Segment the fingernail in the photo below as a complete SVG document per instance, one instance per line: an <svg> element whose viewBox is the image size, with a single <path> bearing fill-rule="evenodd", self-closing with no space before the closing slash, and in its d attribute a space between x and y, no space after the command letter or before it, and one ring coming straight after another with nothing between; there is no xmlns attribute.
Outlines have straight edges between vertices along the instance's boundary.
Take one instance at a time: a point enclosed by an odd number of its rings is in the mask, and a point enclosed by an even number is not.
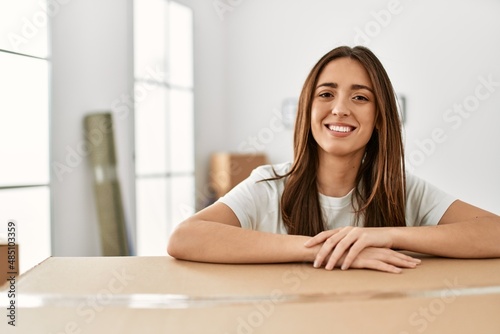
<svg viewBox="0 0 500 334"><path fill-rule="evenodd" d="M318 268L319 266L318 262L316 260L313 265L314 268Z"/></svg>

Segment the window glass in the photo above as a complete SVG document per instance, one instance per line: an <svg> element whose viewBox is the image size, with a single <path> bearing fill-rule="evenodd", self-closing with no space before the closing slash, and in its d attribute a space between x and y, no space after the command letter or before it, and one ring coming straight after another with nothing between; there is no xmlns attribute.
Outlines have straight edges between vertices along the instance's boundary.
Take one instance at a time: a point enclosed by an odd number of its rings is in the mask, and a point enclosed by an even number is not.
<svg viewBox="0 0 500 334"><path fill-rule="evenodd" d="M134 2L134 57L135 77L139 79L157 80L157 75L151 75L152 72L166 73L165 67L166 65L165 57L167 38L167 31L166 4L165 0L140 0Z"/></svg>
<svg viewBox="0 0 500 334"><path fill-rule="evenodd" d="M48 53L47 37L48 31L47 27L48 23L48 15L55 15L61 6L55 1L50 1L48 7L46 1L32 0L4 1L0 3L0 49L2 49L44 58Z"/></svg>
<svg viewBox="0 0 500 334"><path fill-rule="evenodd" d="M170 148L170 171L177 172L194 171L194 133L193 110L193 94L191 91L171 90L169 110L169 130L168 132Z"/></svg>
<svg viewBox="0 0 500 334"><path fill-rule="evenodd" d="M136 159L137 255L164 255L170 234L178 223L194 212L195 193L194 188L194 139L193 98L192 9L168 0L135 1L135 31L134 35L135 61L135 103L135 155ZM151 78L152 70L155 78ZM158 69L166 71L160 73Z"/></svg>
<svg viewBox="0 0 500 334"><path fill-rule="evenodd" d="M194 176L190 175L188 176L184 176L172 177L170 181L170 197L169 195L170 219L171 223L168 229L169 235L179 223L191 216L195 213L194 202Z"/></svg>
<svg viewBox="0 0 500 334"><path fill-rule="evenodd" d="M0 226L7 226L7 222L13 218L16 222L16 241L19 246L19 263L21 274L47 258L51 255L51 249L50 242L51 238L50 219L50 196L48 187L34 187L32 188L4 189L0 191L0 201L2 208L0 211ZM6 229L0 232L5 233Z"/></svg>
<svg viewBox="0 0 500 334"><path fill-rule="evenodd" d="M175 2L170 2L169 13L169 45L170 47L168 71L169 70L170 83L175 86L189 87L193 87L193 34L192 10Z"/></svg>
<svg viewBox="0 0 500 334"><path fill-rule="evenodd" d="M37 59L0 52L0 158L2 162L0 166L0 186L36 184L49 184L49 146L48 81L48 64L46 60Z"/></svg>
<svg viewBox="0 0 500 334"><path fill-rule="evenodd" d="M167 191L166 178L141 178L136 181L137 217L137 250L137 254L142 256L161 255L166 254L167 238Z"/></svg>
<svg viewBox="0 0 500 334"><path fill-rule="evenodd" d="M166 102L167 98L167 89L160 86L155 86L140 103L136 103L135 119L136 147L136 173L139 175L156 174L165 173L167 169L166 165L167 143L167 130L166 128L167 106Z"/></svg>

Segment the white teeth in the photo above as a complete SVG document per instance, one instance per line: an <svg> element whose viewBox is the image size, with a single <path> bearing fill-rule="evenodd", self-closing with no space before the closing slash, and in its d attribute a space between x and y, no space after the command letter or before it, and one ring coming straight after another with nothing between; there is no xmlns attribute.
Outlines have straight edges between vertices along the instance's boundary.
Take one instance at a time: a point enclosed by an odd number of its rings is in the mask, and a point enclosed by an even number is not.
<svg viewBox="0 0 500 334"><path fill-rule="evenodd" d="M350 132L354 129L348 126L343 126L329 125L328 128L332 131L341 132L348 133L346 132Z"/></svg>

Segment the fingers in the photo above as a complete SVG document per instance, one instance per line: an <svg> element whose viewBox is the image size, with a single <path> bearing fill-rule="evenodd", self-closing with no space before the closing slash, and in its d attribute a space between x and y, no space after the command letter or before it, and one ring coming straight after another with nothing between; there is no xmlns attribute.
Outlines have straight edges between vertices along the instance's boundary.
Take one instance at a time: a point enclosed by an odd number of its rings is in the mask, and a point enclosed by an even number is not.
<svg viewBox="0 0 500 334"><path fill-rule="evenodd" d="M325 267L325 269L331 270L335 267L341 257L345 254L347 254L345 259L343 262L342 269L348 269L350 264L357 256L366 246L364 243L360 242L358 236L352 233L349 233L340 240L332 240L332 243L335 243L333 251ZM350 256L349 266L346 262ZM335 238L330 238L325 244L329 241Z"/></svg>
<svg viewBox="0 0 500 334"><path fill-rule="evenodd" d="M403 263L403 264L410 263L420 263L420 260L411 257L395 251L389 248L382 246L374 246L368 239L368 235L362 232L355 237L351 238L351 240L348 240L348 235L345 239L348 241L345 242L351 242L351 246L348 250L346 249L343 251L347 251L346 257L342 264L341 269L345 270L349 268L361 252L366 248L370 247L374 247L381 250L384 249L387 253L387 259L390 260L394 257L394 259L398 259L395 264L397 265ZM410 261L405 263L403 260ZM340 242L339 244L339 245L343 242Z"/></svg>
<svg viewBox="0 0 500 334"><path fill-rule="evenodd" d="M395 261L391 260L387 261L381 260L368 260L363 263L362 268L371 269L385 272L394 273L401 273L403 270L403 268L410 269L415 268L418 264L414 262L411 262L404 260Z"/></svg>
<svg viewBox="0 0 500 334"><path fill-rule="evenodd" d="M401 273L403 269L409 269L414 268L421 263L421 259L414 258L409 256L387 248L367 247L358 252L358 254L349 266L343 266L346 262L350 252L342 254L338 261L342 264L341 268L344 270L350 267L353 268L361 268L370 269L392 273ZM332 263L336 261L330 259L325 268L329 270L334 269L331 266L330 260Z"/></svg>
<svg viewBox="0 0 500 334"><path fill-rule="evenodd" d="M401 268L414 268L420 261L404 254L394 251L390 248L392 244L391 240L385 237L386 231L353 227L346 227L333 230L325 231L308 240L305 244L306 247L321 246L315 257L314 263L314 267L318 268L325 264L325 269L331 270L340 264L341 269L345 270L351 267L360 268L367 268L391 272L399 272Z"/></svg>
<svg viewBox="0 0 500 334"><path fill-rule="evenodd" d="M365 249L367 245L360 240L358 238L358 241L354 243L348 252L345 259L342 264L341 269L344 270L348 269L351 265L352 263L363 249Z"/></svg>
<svg viewBox="0 0 500 334"><path fill-rule="evenodd" d="M322 249L318 252L315 263L317 266L321 266L325 259L329 257L328 261L325 266L326 269L330 270L334 268L339 261L340 258L357 242L362 231L361 229L353 227L346 227L339 230L339 232L326 240L323 245ZM355 254L352 256L353 260L361 250L367 246L364 244L360 244L355 250Z"/></svg>
<svg viewBox="0 0 500 334"><path fill-rule="evenodd" d="M414 268L421 263L421 260L416 258L411 257L395 251L391 250L388 250L393 253L385 258L384 261L398 267L405 268Z"/></svg>
<svg viewBox="0 0 500 334"><path fill-rule="evenodd" d="M384 272L399 274L403 271L403 269L393 265L386 263L382 261L372 260L374 261L367 262L364 268L376 270Z"/></svg>
<svg viewBox="0 0 500 334"><path fill-rule="evenodd" d="M339 229L335 229L333 230L329 230L321 232L304 243L305 248L306 247L312 247L322 243L329 238L339 232Z"/></svg>
<svg viewBox="0 0 500 334"><path fill-rule="evenodd" d="M335 259L339 260L337 259L345 252L340 252L340 248L339 250L341 240L345 240L345 237L343 233L337 233L326 239L323 244L316 256L314 263L314 267L318 268L324 263L325 259L329 256L333 264L327 263L330 264L327 269L332 269L337 261L333 261L332 258L334 255L331 251L336 252L335 254Z"/></svg>

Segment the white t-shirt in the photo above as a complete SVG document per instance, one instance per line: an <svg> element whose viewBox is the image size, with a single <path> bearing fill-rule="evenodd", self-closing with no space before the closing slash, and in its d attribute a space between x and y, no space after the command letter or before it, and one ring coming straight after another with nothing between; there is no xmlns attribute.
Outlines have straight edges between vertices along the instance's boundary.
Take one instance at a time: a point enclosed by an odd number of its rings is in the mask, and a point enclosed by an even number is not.
<svg viewBox="0 0 500 334"><path fill-rule="evenodd" d="M247 179L243 181L218 200L231 208L239 220L242 228L287 235L287 230L282 220L280 208L280 201L284 188L285 178L271 181L256 182L275 176L272 167L280 175L284 175L291 168L291 162L281 164L261 166L255 169ZM436 225L448 208L456 199L418 177L407 174L406 226L415 226ZM325 196L319 192L319 199L327 229L331 229L353 225L355 217L351 203L352 190L345 196L340 198Z"/></svg>

